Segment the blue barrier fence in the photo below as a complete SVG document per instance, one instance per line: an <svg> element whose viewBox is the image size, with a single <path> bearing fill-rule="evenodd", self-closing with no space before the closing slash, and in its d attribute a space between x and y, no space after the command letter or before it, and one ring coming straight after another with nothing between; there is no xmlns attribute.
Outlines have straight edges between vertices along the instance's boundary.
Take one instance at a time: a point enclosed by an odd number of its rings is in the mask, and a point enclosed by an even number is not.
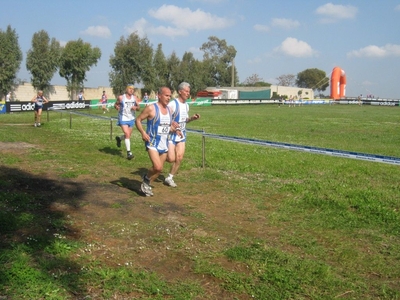
<svg viewBox="0 0 400 300"><path fill-rule="evenodd" d="M398 165L400 165L400 158L396 157L380 155L371 154L358 152L341 150L333 149L299 145L288 143L276 142L264 140L244 138L214 134L205 133L203 131L187 129L188 132L198 133L203 135L203 137L208 137L216 139L228 141L248 144L265 146L286 149L326 155L355 159Z"/></svg>

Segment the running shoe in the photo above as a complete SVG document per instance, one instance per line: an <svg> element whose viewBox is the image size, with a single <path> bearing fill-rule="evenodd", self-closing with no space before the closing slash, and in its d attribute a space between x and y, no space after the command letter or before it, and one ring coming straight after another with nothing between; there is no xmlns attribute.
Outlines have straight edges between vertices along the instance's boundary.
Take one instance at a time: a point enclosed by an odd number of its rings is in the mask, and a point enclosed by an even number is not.
<svg viewBox="0 0 400 300"><path fill-rule="evenodd" d="M127 159L130 160L134 158L134 154L133 156L132 152L127 152Z"/></svg>
<svg viewBox="0 0 400 300"><path fill-rule="evenodd" d="M177 187L177 185L174 181L173 178L167 177L164 181L166 185L173 187Z"/></svg>
<svg viewBox="0 0 400 300"><path fill-rule="evenodd" d="M153 194L151 186L147 184L144 181L141 185L141 191L147 196L153 196Z"/></svg>
<svg viewBox="0 0 400 300"><path fill-rule="evenodd" d="M115 139L116 139L117 148L118 146L120 149L121 145L121 138L118 136L117 135Z"/></svg>

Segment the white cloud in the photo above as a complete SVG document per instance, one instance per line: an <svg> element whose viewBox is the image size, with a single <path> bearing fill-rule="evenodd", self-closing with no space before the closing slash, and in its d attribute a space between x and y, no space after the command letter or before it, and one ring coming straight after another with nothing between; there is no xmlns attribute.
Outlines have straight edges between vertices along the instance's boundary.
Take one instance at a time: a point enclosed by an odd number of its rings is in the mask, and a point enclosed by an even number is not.
<svg viewBox="0 0 400 300"><path fill-rule="evenodd" d="M148 12L150 16L158 20L166 23L166 25L155 26L153 22L149 22L143 18L140 19L130 26L126 26L125 29L129 34L136 31L139 36L151 35L162 35L172 37L189 35L190 31L197 31L214 29L222 29L231 26L234 22L231 20L213 15L200 10L192 11L188 8L182 8L172 5L164 5L155 10L153 9Z"/></svg>
<svg viewBox="0 0 400 300"><path fill-rule="evenodd" d="M126 26L125 29L128 33L129 34L136 32L141 37L145 37L145 36L150 34L159 35L165 35L171 37L181 36L185 36L189 35L189 31L185 29L178 28L167 26L154 26L143 18L142 18L137 21L131 26Z"/></svg>
<svg viewBox="0 0 400 300"><path fill-rule="evenodd" d="M226 18L222 18L203 11L199 9L193 11L188 8L181 8L174 5L163 5L156 10L149 10L150 17L151 16L158 20L167 22L173 24L176 28L199 31L203 30L214 29L220 29L227 28L235 23L231 20Z"/></svg>
<svg viewBox="0 0 400 300"><path fill-rule="evenodd" d="M300 24L298 21L289 19L281 18L273 18L271 22L271 26L285 29L291 29L296 28L300 26ZM261 32L268 32L272 29L270 27L266 25L257 24L253 26L254 30Z"/></svg>
<svg viewBox="0 0 400 300"><path fill-rule="evenodd" d="M201 2L209 4L214 4L226 2L228 0L191 0L194 2Z"/></svg>
<svg viewBox="0 0 400 300"><path fill-rule="evenodd" d="M106 26L90 26L85 30L80 32L81 34L99 37L103 38L107 38L111 36L111 32L109 28Z"/></svg>
<svg viewBox="0 0 400 300"><path fill-rule="evenodd" d="M195 55L200 54L204 53L201 51L199 47L190 47L188 51Z"/></svg>
<svg viewBox="0 0 400 300"><path fill-rule="evenodd" d="M275 18L273 19L272 20L271 25L275 27L281 27L279 28L289 29L296 28L300 26L300 24L298 21L289 19L281 18Z"/></svg>
<svg viewBox="0 0 400 300"><path fill-rule="evenodd" d="M391 56L400 57L400 45L386 44L386 45L381 47L374 45L370 45L366 47L362 48L358 50L354 50L348 53L347 52L347 57L371 57L380 58L387 57Z"/></svg>
<svg viewBox="0 0 400 300"><path fill-rule="evenodd" d="M275 52L281 53L288 56L299 57L310 57L316 55L317 53L316 51L312 49L310 45L303 41L298 40L295 38L289 37L284 40L280 46L274 49Z"/></svg>
<svg viewBox="0 0 400 300"><path fill-rule="evenodd" d="M147 36L146 35L146 28L150 27L151 25L143 18L142 18L138 20L132 25L130 26L125 26L125 28L124 28L128 34L130 34L134 32L138 32L136 33L141 37Z"/></svg>
<svg viewBox="0 0 400 300"><path fill-rule="evenodd" d="M325 23L335 22L341 19L351 19L355 18L356 14L357 14L358 10L356 7L349 5L346 6L342 5L335 5L331 3L327 3L327 4L321 6L317 8L316 13L324 17L324 18L320 20Z"/></svg>
<svg viewBox="0 0 400 300"><path fill-rule="evenodd" d="M396 6L395 9L396 11L400 11L400 4Z"/></svg>
<svg viewBox="0 0 400 300"><path fill-rule="evenodd" d="M262 58L258 57L255 57L255 58L247 60L247 63L250 64L260 64L262 62Z"/></svg>
<svg viewBox="0 0 400 300"><path fill-rule="evenodd" d="M270 28L268 26L259 24L254 25L253 27L256 31L265 32L269 32L270 30Z"/></svg>

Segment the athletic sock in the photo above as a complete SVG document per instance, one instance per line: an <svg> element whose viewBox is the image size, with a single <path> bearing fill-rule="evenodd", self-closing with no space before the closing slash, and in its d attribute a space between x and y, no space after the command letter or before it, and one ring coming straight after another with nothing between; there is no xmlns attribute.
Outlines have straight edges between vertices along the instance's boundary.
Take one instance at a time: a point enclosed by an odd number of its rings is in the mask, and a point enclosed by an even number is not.
<svg viewBox="0 0 400 300"><path fill-rule="evenodd" d="M129 153L130 151L130 145L131 147L130 143L130 139L126 139L126 137L124 141L125 141L126 148Z"/></svg>

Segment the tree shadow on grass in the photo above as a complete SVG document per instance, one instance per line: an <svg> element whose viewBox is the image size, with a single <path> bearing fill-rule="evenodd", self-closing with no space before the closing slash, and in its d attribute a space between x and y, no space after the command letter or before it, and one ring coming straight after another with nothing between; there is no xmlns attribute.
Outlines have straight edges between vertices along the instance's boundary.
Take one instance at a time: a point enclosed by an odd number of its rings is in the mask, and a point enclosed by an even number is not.
<svg viewBox="0 0 400 300"><path fill-rule="evenodd" d="M84 285L81 281L81 266L69 258L69 254L78 247L79 239L79 232L70 223L67 212L79 209L81 199L85 193L84 186L79 183L65 181L58 181L31 174L17 169L7 167L3 165L0 169L0 266L0 295L18 298L20 296L31 298L46 298L47 289L60 290L67 296L85 294Z"/></svg>

